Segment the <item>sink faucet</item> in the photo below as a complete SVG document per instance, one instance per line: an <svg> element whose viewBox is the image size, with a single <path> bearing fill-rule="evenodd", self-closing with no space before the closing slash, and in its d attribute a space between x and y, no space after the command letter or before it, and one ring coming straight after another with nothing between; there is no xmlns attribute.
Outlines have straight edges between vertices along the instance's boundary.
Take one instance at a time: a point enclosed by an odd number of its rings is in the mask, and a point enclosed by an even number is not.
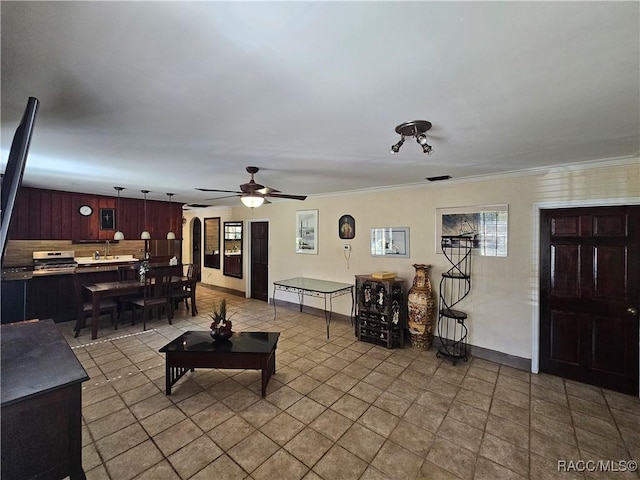
<svg viewBox="0 0 640 480"><path fill-rule="evenodd" d="M110 244L109 240L106 240L105 243L105 259L109 254L109 244Z"/></svg>

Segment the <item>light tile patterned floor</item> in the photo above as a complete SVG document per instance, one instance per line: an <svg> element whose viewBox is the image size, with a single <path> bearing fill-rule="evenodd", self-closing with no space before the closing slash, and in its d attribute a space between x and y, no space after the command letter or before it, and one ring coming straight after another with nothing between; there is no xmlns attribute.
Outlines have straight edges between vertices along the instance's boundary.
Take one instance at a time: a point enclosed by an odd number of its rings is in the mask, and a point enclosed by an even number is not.
<svg viewBox="0 0 640 480"><path fill-rule="evenodd" d="M640 403L639 399L542 374L536 375L476 358L453 366L436 358L435 351L390 350L357 341L348 322L334 322L327 341L323 318L283 308L274 323L272 306L198 287L200 316L192 317L181 308L171 327L164 318L151 320L145 333L141 324L123 326L114 332L106 320L96 341L90 341L90 327L83 330L79 338L73 339L71 323L57 324L91 377L83 389L83 463L88 479L128 480L133 478L157 480L188 479L367 480L456 479L639 478L637 472L558 472L558 459L578 468L595 465L578 461L640 459ZM157 350L185 330L207 330L212 302L227 297L235 331L281 331L277 354L277 373L270 381L266 399L260 397L260 372L233 370L197 370L182 377L169 397L164 394L164 358Z"/></svg>

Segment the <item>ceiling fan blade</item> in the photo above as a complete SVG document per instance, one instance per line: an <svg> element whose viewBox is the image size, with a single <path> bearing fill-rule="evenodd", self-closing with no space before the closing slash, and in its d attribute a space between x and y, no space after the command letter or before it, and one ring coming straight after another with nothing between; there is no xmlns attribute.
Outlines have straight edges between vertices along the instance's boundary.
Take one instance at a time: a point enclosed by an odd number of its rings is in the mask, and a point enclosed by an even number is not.
<svg viewBox="0 0 640 480"><path fill-rule="evenodd" d="M308 197L305 195L292 195L280 193L273 193L271 194L267 194L266 196L277 198L293 199L298 200L304 200Z"/></svg>
<svg viewBox="0 0 640 480"><path fill-rule="evenodd" d="M272 193L281 193L279 190L271 188L272 187L263 187L254 191L262 195L268 195Z"/></svg>
<svg viewBox="0 0 640 480"><path fill-rule="evenodd" d="M189 208L184 208L184 210L187 210L191 208L206 208L211 206L213 205L203 204L198 204L192 203L194 204L186 204L185 207L191 207Z"/></svg>
<svg viewBox="0 0 640 480"><path fill-rule="evenodd" d="M266 188L264 186L259 184L252 180L250 182L240 185L240 188L241 192L246 193L252 193L264 188Z"/></svg>
<svg viewBox="0 0 640 480"><path fill-rule="evenodd" d="M205 201L213 201L223 199L236 197L240 197L241 195L242 194L237 194L235 195L230 195L226 196L218 197L213 198L205 199Z"/></svg>
<svg viewBox="0 0 640 480"><path fill-rule="evenodd" d="M215 189L195 188L197 190L205 192L214 192L229 193L242 194L243 192Z"/></svg>

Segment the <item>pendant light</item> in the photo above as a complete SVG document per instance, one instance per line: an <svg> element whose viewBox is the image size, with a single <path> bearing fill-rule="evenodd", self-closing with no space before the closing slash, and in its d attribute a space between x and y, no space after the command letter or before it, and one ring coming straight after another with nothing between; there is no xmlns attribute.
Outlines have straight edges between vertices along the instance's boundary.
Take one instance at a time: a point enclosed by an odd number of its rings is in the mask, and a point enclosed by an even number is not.
<svg viewBox="0 0 640 480"><path fill-rule="evenodd" d="M144 195L144 227L145 229L141 234L140 238L146 240L151 238L150 233L146 230L147 214L146 201L146 197L149 192L148 190L141 190L141 191Z"/></svg>
<svg viewBox="0 0 640 480"><path fill-rule="evenodd" d="M169 232L167 234L166 238L169 240L174 240L176 237L175 233L172 230L173 221L172 204L172 196L176 194L172 193L168 193L166 194L169 198L169 204L170 228Z"/></svg>
<svg viewBox="0 0 640 480"><path fill-rule="evenodd" d="M114 240L124 240L125 238L124 234L123 233L120 229L120 192L125 188L121 187L114 187L114 188L117 192L117 209L116 216L117 214L116 222L116 226L117 230L114 235Z"/></svg>

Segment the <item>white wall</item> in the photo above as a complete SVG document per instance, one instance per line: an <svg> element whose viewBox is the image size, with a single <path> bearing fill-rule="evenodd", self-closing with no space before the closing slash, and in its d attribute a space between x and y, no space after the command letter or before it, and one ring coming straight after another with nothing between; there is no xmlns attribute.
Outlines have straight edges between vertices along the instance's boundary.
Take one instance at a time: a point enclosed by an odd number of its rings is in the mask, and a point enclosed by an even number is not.
<svg viewBox="0 0 640 480"><path fill-rule="evenodd" d="M352 283L356 274L365 274L381 270L391 270L407 280L409 288L414 274L413 263L433 264L430 279L437 295L441 273L448 268L444 255L436 253L436 208L498 204L509 204L509 225L508 258L473 256L471 293L460 305L460 309L468 313L469 342L474 345L526 358L531 358L537 320L538 274L537 256L539 207L568 205L569 206L640 203L640 158L631 159L554 168L498 177L457 182L453 180L416 187L379 191L359 192L329 196L311 196L305 202L291 201L270 204L253 211L244 207L233 208L229 214L234 220L268 220L270 228L269 282L292 277L303 276ZM410 227L410 258L391 259L370 256L370 229L374 227ZM295 211L308 209L319 209L318 255L295 254ZM222 276L221 271L207 272L203 277L203 282L245 291L249 259L245 248L245 279L239 280ZM355 217L356 233L354 240L341 240L338 235L338 220L344 213ZM334 300L334 311L348 315L352 304L346 296ZM343 246L347 242L352 248L349 266L344 256ZM306 304L323 307L319 299L305 299ZM297 297L279 293L278 297L297 303ZM195 211L201 218L218 215ZM245 247L248 240L248 221L245 225Z"/></svg>

